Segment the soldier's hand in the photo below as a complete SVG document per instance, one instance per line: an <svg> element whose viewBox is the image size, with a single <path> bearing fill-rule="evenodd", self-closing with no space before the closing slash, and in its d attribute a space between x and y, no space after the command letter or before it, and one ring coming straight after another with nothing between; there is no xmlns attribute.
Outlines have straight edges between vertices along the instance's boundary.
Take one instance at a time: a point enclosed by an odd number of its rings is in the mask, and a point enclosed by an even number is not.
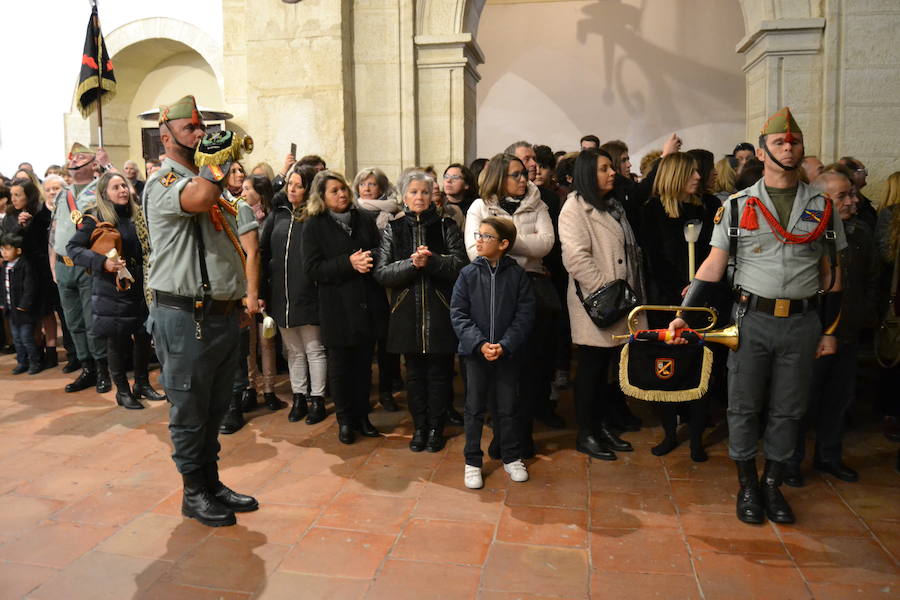
<svg viewBox="0 0 900 600"><path fill-rule="evenodd" d="M370 251L366 250L365 251L360 249L349 256L349 259L353 268L357 271L364 274L369 272L372 268L373 262Z"/></svg>
<svg viewBox="0 0 900 600"><path fill-rule="evenodd" d="M837 353L837 340L835 336L831 335L823 335L820 339L816 352L816 358L819 358L823 356L832 355Z"/></svg>
<svg viewBox="0 0 900 600"><path fill-rule="evenodd" d="M105 170L111 161L107 152L104 147L99 147L96 153L95 158L96 162L101 168Z"/></svg>
<svg viewBox="0 0 900 600"><path fill-rule="evenodd" d="M671 321L668 328L669 334L666 343L672 345L685 344L689 343L685 338L675 337L677 329L683 329L687 327L687 323L680 317L677 317Z"/></svg>
<svg viewBox="0 0 900 600"><path fill-rule="evenodd" d="M125 260L121 258L113 259L107 258L104 263L104 268L107 272L111 273L115 273L117 272L126 266Z"/></svg>

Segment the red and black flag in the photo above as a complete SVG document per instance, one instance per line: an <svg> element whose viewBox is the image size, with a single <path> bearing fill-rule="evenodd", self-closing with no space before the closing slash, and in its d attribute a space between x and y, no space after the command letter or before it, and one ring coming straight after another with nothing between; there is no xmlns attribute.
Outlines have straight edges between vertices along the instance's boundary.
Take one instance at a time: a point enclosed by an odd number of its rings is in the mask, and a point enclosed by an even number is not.
<svg viewBox="0 0 900 600"><path fill-rule="evenodd" d="M114 97L116 89L116 81L112 63L108 54L100 27L96 3L94 3L91 16L88 24L83 54L81 58L81 67L76 94L78 98L78 107L83 117L87 119L97 106L98 102L107 103Z"/></svg>

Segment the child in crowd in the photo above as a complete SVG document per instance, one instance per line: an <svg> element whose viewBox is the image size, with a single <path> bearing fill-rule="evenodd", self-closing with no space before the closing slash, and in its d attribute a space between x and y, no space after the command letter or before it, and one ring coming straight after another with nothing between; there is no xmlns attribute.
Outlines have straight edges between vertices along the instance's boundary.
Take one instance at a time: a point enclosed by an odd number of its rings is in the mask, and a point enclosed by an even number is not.
<svg viewBox="0 0 900 600"><path fill-rule="evenodd" d="M506 252L515 244L516 227L509 218L489 217L482 220L476 238L476 259L462 269L454 287L451 302L451 320L459 341L459 353L465 360L467 387L465 407L465 484L467 488L476 489L483 487L481 437L487 406L494 407L494 435L498 438L502 461L512 481L523 482L528 480L528 473L522 460L521 433L517 418L519 369L518 354L535 321L535 300L528 275Z"/></svg>
<svg viewBox="0 0 900 600"><path fill-rule="evenodd" d="M32 375L41 372L41 360L34 336L34 328L37 320L32 310L36 300L36 286L34 273L27 257L22 255L23 238L16 234L8 233L0 236L0 253L3 259L2 274L0 278L0 290L4 312L8 318L16 351L17 365L12 372L15 376L26 371Z"/></svg>

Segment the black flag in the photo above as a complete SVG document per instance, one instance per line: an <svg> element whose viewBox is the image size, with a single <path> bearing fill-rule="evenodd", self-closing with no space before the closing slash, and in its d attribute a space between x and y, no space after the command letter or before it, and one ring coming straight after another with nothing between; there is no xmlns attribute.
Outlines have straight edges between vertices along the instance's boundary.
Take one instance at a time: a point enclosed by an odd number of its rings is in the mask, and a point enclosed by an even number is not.
<svg viewBox="0 0 900 600"><path fill-rule="evenodd" d="M107 103L114 97L116 89L116 81L112 64L105 45L100 27L97 8L95 3L88 24L83 54L81 58L81 67L77 92L79 110L86 120L97 106L98 102Z"/></svg>

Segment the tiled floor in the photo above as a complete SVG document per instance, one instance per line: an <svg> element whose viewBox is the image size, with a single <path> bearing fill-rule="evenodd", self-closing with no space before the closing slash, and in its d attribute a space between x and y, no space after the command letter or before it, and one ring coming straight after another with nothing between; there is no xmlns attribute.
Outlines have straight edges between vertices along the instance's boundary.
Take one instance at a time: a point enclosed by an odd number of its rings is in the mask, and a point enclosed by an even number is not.
<svg viewBox="0 0 900 600"><path fill-rule="evenodd" d="M475 492L462 487L463 461L458 427L445 451L435 454L408 452L409 417L376 410L371 418L386 435L349 446L338 444L333 417L314 427L286 422L287 412L257 411L242 432L222 438L222 477L231 487L258 496L262 510L238 516L238 526L211 530L180 516L180 480L170 460L165 405L157 402L147 411L117 409L111 395L61 393L68 378L56 370L35 377L10 375L10 356L0 362L0 598L78 599L359 598L413 599L614 598L726 598L900 598L900 476L893 468L897 449L872 426L847 436L847 461L861 470L861 483L847 484L813 474L804 490L785 489L800 519L795 526L747 526L734 519L735 477L719 430L708 431L710 462L691 463L685 444L661 460L648 452L661 434L656 426L626 436L636 447L615 462L592 462L573 450L573 433L539 430L540 455L529 464L531 482L512 484L495 460L486 464L486 488ZM567 397L562 411L572 421Z"/></svg>

